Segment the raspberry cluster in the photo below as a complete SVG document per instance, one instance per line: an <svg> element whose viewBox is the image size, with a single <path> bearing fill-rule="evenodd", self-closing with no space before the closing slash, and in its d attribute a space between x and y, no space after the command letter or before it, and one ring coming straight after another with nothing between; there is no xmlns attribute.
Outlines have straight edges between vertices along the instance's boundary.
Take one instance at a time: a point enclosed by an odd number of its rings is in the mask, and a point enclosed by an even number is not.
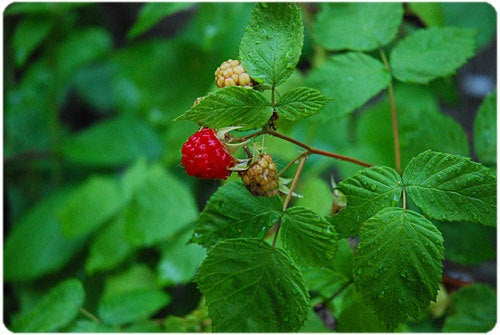
<svg viewBox="0 0 500 335"><path fill-rule="evenodd" d="M194 134L186 141L182 147L182 163L187 173L192 176L205 179L226 179L233 172L227 168L234 167L236 162L234 157L230 153L218 137L214 129L204 128Z"/></svg>
<svg viewBox="0 0 500 335"><path fill-rule="evenodd" d="M250 165L248 169L239 172L239 175L248 190L255 196L264 196L269 197L277 195L279 192L279 180L277 168L272 158L269 154L262 154L257 161Z"/></svg>
<svg viewBox="0 0 500 335"><path fill-rule="evenodd" d="M218 87L221 88L229 86L253 86L253 82L250 76L246 72L239 60L235 60L229 59L220 65L215 72L215 81Z"/></svg>

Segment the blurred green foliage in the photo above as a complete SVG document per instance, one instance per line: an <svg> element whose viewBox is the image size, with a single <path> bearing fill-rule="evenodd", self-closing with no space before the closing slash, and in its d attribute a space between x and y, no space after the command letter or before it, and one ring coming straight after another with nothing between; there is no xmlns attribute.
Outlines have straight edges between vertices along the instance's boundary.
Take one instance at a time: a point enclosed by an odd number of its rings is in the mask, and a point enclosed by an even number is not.
<svg viewBox="0 0 500 335"><path fill-rule="evenodd" d="M197 245L186 245L193 231L193 223L208 197L218 184L211 181L198 181L186 176L179 164L181 143L197 128L192 122L171 121L187 110L196 98L214 90L213 73L223 60L237 57L239 44L253 7L253 3L123 3L12 3L4 12L4 323L13 331L141 332L210 330L210 322L203 301L191 281L205 255L205 250ZM482 132L494 132L496 96L488 98L474 127L477 144L470 148L466 133L458 122L440 111L444 96L460 96L457 85L453 82L437 92L432 86L401 84L394 87L400 118L403 165L421 151L432 149L468 156L475 154L486 166L496 169L495 150ZM391 134L387 95L383 94L362 107L353 102L356 113L325 119L320 114L293 125L279 119L280 131L311 145L379 164L394 166ZM452 25L479 29L476 38L478 51L489 46L495 38L496 14L489 4L447 3L425 7L412 5L407 8L407 17L416 17L427 26ZM492 239L495 229L478 225L468 227L466 235L481 241L480 249L446 224L436 223L447 241L446 258L463 265L478 264L495 258ZM297 192L328 196L328 185L317 176L347 178L360 168L314 156L306 168ZM318 65L339 62L343 56L326 60L324 50L317 49L306 19L306 36L299 68L285 85L301 86L316 80ZM298 147L270 138L265 144L281 167L298 153ZM357 294L349 290L334 303L343 310L338 319L346 319L341 331L351 331L359 322L345 316L363 307L359 296L342 306L343 296ZM445 327L450 330L457 330L457 315L465 314L470 292L454 296L459 303ZM304 197L301 203L318 211L328 211L328 207ZM326 330L312 314L304 329ZM312 288L322 295L324 290L311 273ZM312 5L303 4L304 17L314 12ZM405 30L417 29L413 20L404 22ZM480 295L492 296L488 288L478 287ZM363 328L377 329L377 320ZM353 254L338 252L347 259ZM472 331L484 331L481 325Z"/></svg>

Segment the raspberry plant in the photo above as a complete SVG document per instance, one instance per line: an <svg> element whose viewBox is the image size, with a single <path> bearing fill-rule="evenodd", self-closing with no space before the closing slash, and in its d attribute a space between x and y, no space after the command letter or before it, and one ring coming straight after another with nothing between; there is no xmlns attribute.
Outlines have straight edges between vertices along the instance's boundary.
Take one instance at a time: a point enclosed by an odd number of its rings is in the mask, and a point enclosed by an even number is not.
<svg viewBox="0 0 500 335"><path fill-rule="evenodd" d="M194 121L207 128L239 127L236 131L251 131L232 138L244 144L250 139L269 136L293 143L304 149L280 173L300 161L289 189L270 199L253 198L260 192L247 192L240 182L232 181L220 187L206 205L197 221L192 241L207 247L208 253L195 279L206 299L214 330L228 332L290 332L300 330L308 315L310 296L305 277L309 267L330 271L329 276L338 276L339 292L355 287L349 294L359 297L385 330L392 331L410 318L417 319L436 298L442 277L442 262L444 258L444 238L432 220L468 222L490 226L496 226L496 180L488 168L461 156L428 149L412 157L403 168L394 82L425 84L434 79L452 74L474 54L474 34L472 30L449 27L420 30L402 39L390 49L390 62L385 47L396 39L403 13L401 4L373 4L325 5L314 23L330 29L317 29L316 36L320 44L330 50L350 50L332 56L310 73L310 87L278 88L290 78L298 63L303 45L303 26L299 6L289 3L256 5L240 43L239 54L241 63L256 84L255 89L236 87L235 81L222 86L224 78L215 77L219 88L176 119ZM277 131L277 121L285 119L289 124L323 112L325 119L350 113L380 91L388 89L394 139L395 167L375 166L356 159L318 150ZM334 215L325 217L306 207L291 204L291 199L308 157L313 154L323 155L367 167L338 183L335 189L346 197L346 207ZM340 240L358 236L360 241L352 255L352 272L342 273L337 256ZM352 24L368 26L366 34L354 37L343 33ZM244 172L243 182L248 187L255 163ZM379 60L365 52L378 50ZM372 22L356 22L370 16Z"/></svg>
<svg viewBox="0 0 500 335"><path fill-rule="evenodd" d="M14 3L4 10L5 51L4 172L4 324L14 332L248 332L365 332L410 331L485 332L496 323L495 273L485 272L495 266L496 198L496 93L492 86L473 97L461 89L469 83L462 75L495 43L496 11L486 3L141 3ZM462 124L447 114L465 108L475 116L454 115Z"/></svg>

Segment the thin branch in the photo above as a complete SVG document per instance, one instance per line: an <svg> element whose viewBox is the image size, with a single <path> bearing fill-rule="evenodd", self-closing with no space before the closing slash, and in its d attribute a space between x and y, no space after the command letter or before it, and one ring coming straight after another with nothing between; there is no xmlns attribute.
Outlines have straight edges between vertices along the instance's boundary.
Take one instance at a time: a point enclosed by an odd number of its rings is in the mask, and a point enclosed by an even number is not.
<svg viewBox="0 0 500 335"><path fill-rule="evenodd" d="M337 159L357 164L363 166L367 167L371 167L372 165L368 163L349 157L334 153L314 148L306 144L287 136L277 132L273 130L267 129L266 133L272 136L277 137L297 145L307 150L311 154L317 154Z"/></svg>
<svg viewBox="0 0 500 335"><path fill-rule="evenodd" d="M397 172L401 175L401 162L400 143L398 125L397 112L395 102L394 89L393 91L392 78L389 84L388 89L390 105L391 109L392 127L393 134L394 140L395 162L395 167ZM391 73L390 65L384 52L382 49L379 49L381 58L388 72Z"/></svg>
<svg viewBox="0 0 500 335"><path fill-rule="evenodd" d="M283 212L286 210L290 201L295 188L299 178L304 166L307 156L303 156L301 160L298 167L288 193L283 204ZM272 248L276 248L275 247L277 240L277 236L278 236L281 225L281 218L277 223L274 237L272 245Z"/></svg>
<svg viewBox="0 0 500 335"><path fill-rule="evenodd" d="M80 306L79 310L81 313L90 319L98 323L102 323L101 320L90 312L85 309L81 307Z"/></svg>

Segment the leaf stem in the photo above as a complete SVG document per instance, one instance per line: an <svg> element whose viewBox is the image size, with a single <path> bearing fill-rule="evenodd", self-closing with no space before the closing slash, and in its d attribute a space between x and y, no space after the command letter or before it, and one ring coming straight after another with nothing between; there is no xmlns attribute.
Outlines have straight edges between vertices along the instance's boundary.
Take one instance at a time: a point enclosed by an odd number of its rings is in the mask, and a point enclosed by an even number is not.
<svg viewBox="0 0 500 335"><path fill-rule="evenodd" d="M82 307L80 307L79 310L81 313L90 319L98 323L102 323L100 319L94 315L93 314Z"/></svg>
<svg viewBox="0 0 500 335"><path fill-rule="evenodd" d="M300 159L305 156L308 156L310 153L308 151L304 151L295 158L292 160L283 168L281 170L278 174L278 177L282 176L284 172L290 168L293 164Z"/></svg>
<svg viewBox="0 0 500 335"><path fill-rule="evenodd" d="M392 126L394 142L395 160L395 168L398 173L401 174L401 161L400 144L398 126L397 112L395 103L395 99L393 87L392 82L392 76L388 88L389 98L391 110ZM381 47L379 50L381 58L388 72L391 73L391 69L385 53Z"/></svg>
<svg viewBox="0 0 500 335"><path fill-rule="evenodd" d="M296 172L288 193L283 204L283 211L284 213L288 206L295 188L299 178L304 166L307 156L303 156L305 157L302 157ZM272 247L274 249L276 245L277 239L278 234L281 226L281 219L277 222L273 240Z"/></svg>
<svg viewBox="0 0 500 335"><path fill-rule="evenodd" d="M343 285L335 292L328 298L322 303L324 303L326 304L330 302L338 296L348 287L352 284L353 284L353 280L349 280Z"/></svg>

